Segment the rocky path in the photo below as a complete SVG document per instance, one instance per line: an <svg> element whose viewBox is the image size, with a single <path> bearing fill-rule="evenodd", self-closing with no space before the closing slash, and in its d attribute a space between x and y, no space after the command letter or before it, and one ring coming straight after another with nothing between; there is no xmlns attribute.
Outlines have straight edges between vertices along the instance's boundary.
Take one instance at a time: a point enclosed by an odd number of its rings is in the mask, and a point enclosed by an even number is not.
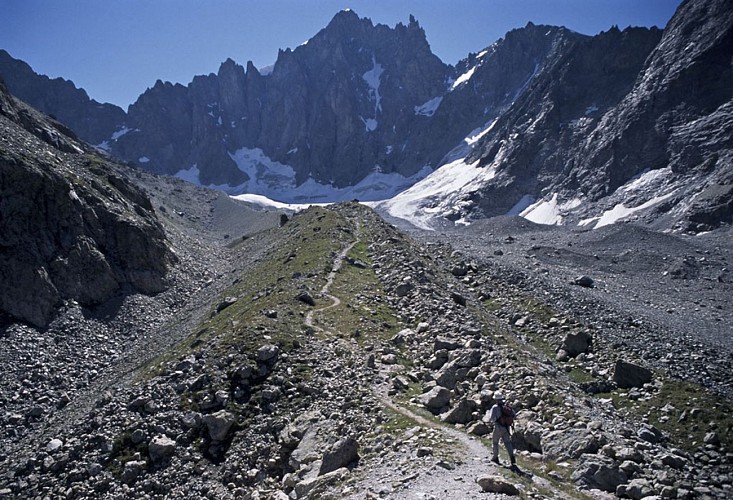
<svg viewBox="0 0 733 500"><path fill-rule="evenodd" d="M430 441L436 443L435 448L450 448L450 460L433 455L441 451L428 446L418 446L416 441L406 448L398 448L389 460L383 460L380 466L367 468L365 473L351 488L354 493L346 498L440 499L448 498L475 499L505 498L505 495L483 492L476 480L481 476L498 475L501 468L491 462L491 450L478 439L451 427L437 423L417 413L389 396L389 381L403 368L393 365L378 363L378 374L374 379L372 390L377 400L384 407L407 418L415 424L406 434L415 434L426 431L430 433ZM325 283L320 292L321 296L332 300L331 304L310 310L304 320L305 325L321 332L325 330L315 324L314 316L340 305L342 299L329 293L332 284L346 257L353 247L360 242L361 234L357 228L357 238L338 253ZM426 460L414 461L415 455ZM543 486L547 487L549 483L540 479Z"/></svg>

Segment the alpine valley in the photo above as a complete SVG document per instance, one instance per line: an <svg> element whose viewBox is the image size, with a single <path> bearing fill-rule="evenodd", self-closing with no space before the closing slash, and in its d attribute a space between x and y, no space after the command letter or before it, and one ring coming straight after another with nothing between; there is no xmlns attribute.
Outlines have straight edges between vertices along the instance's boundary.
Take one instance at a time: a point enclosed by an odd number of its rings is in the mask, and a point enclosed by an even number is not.
<svg viewBox="0 0 733 500"><path fill-rule="evenodd" d="M664 29L629 27L586 36L561 27L527 24L451 66L435 56L417 19L390 28L345 10L300 47L280 51L274 66L264 69L227 59L215 74L195 76L187 86L158 81L126 109L97 102L69 81L36 74L29 65L0 49L0 438L0 498L491 499L507 498L730 498L733 494L733 85L733 11L729 0L684 0ZM491 424L483 419L499 389L518 412L513 432L518 468L492 463Z"/></svg>

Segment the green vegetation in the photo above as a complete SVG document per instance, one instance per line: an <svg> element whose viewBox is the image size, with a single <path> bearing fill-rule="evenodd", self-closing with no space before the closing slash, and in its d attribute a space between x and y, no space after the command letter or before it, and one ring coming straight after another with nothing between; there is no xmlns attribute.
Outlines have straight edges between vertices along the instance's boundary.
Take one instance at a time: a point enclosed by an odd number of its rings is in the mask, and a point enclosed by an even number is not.
<svg viewBox="0 0 733 500"><path fill-rule="evenodd" d="M709 432L717 432L722 444L727 449L733 448L733 405L708 391L694 384L667 378L657 374L662 381L661 388L648 399L633 400L629 398L626 390L619 389L609 394L599 394L598 397L612 398L615 408L645 419L666 434L674 445L688 451L693 451L703 445L705 435Z"/></svg>
<svg viewBox="0 0 733 500"><path fill-rule="evenodd" d="M160 373L167 362L182 359L208 345L213 354L252 353L266 343L276 344L284 352L289 352L307 339L308 333L304 323L304 316L313 307L297 299L298 293L307 292L316 302L316 307L322 306L318 294L325 283L327 273L331 268L335 254L354 239L353 230L346 219L333 211L322 208L312 208L293 217L284 227L270 231L263 239L269 239L272 248L267 257L251 268L245 270L221 296L207 316L188 338L171 350L151 362L145 375L152 376ZM247 254L250 240L242 240L235 250ZM217 306L228 298L235 298L236 302L217 312Z"/></svg>

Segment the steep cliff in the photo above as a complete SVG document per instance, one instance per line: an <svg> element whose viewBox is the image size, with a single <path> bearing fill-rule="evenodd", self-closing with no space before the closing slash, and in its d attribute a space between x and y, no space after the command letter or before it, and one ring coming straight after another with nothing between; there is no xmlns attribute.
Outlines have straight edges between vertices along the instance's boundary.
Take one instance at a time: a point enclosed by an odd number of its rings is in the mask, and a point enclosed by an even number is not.
<svg viewBox="0 0 733 500"><path fill-rule="evenodd" d="M70 299L86 306L100 304L119 292L157 293L166 287L166 272L175 259L166 244L165 235L146 196L116 171L114 166L90 152L71 132L14 99L0 83L0 287L0 311L37 326L44 326L53 318L56 307Z"/></svg>

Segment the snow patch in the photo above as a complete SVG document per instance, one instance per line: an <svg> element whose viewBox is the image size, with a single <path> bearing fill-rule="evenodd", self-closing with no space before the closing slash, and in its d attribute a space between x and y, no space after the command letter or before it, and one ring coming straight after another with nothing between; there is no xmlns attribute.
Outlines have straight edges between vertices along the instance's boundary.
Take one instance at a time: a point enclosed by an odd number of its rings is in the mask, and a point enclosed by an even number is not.
<svg viewBox="0 0 733 500"><path fill-rule="evenodd" d="M106 140L101 143L96 145L95 147L105 151L107 152L111 152L111 147L108 140Z"/></svg>
<svg viewBox="0 0 733 500"><path fill-rule="evenodd" d="M268 157L261 149L243 148L229 154L239 169L248 176L249 180L239 186L215 185L207 186L235 195L246 194L259 196L282 203L295 204L331 203L356 199L369 201L384 200L392 197L421 180L431 173L432 169L426 166L412 176L406 177L397 173L382 173L377 166L373 172L365 177L356 185L343 188L338 188L330 184L322 184L310 177L300 185L296 184L295 171L291 166L277 162ZM178 172L175 176L200 186L200 172L196 164L189 168Z"/></svg>
<svg viewBox="0 0 733 500"><path fill-rule="evenodd" d="M587 107L584 114L587 116L592 114L598 111L599 109L597 105L594 104L588 107Z"/></svg>
<svg viewBox="0 0 733 500"><path fill-rule="evenodd" d="M526 209L535 202L535 198L532 195L526 194L505 214L508 215L518 215Z"/></svg>
<svg viewBox="0 0 733 500"><path fill-rule="evenodd" d="M498 120L498 118L491 122L488 126L482 130L480 128L473 131L465 139L464 137L464 142L470 146L474 145L478 141L492 130L496 124Z"/></svg>
<svg viewBox="0 0 733 500"><path fill-rule="evenodd" d="M555 192L550 200L542 199L530 205L518 214L531 222L547 225L561 225L565 214L582 203L581 199L573 199L563 203L558 203L558 194Z"/></svg>
<svg viewBox="0 0 733 500"><path fill-rule="evenodd" d="M496 172L494 167L479 167L479 161L469 164L465 163L465 158L461 158L442 166L421 181L390 199L375 205L384 209L392 216L404 219L422 229L433 230L436 221L448 214L454 213L467 205L466 198L494 177Z"/></svg>
<svg viewBox="0 0 733 500"><path fill-rule="evenodd" d="M122 127L113 133L110 140L114 141L118 140L120 138L133 130L129 128L126 126L122 126Z"/></svg>
<svg viewBox="0 0 733 500"><path fill-rule="evenodd" d="M381 76L384 70L381 64L377 63L375 57L372 55L373 66L369 71L365 72L362 76L369 88L369 96L371 100L375 102L375 117L378 111L381 111L381 96L379 90Z"/></svg>
<svg viewBox="0 0 733 500"><path fill-rule="evenodd" d="M376 120L372 118L368 118L366 119L362 117L360 117L365 126L367 132L371 132L375 130L377 128L378 124L377 120Z"/></svg>
<svg viewBox="0 0 733 500"><path fill-rule="evenodd" d="M179 170L174 176L185 181L195 184L200 185L199 177L200 171L196 163L188 169L184 170Z"/></svg>
<svg viewBox="0 0 733 500"><path fill-rule="evenodd" d="M466 83L473 75L477 67L475 66L467 71L456 79L452 84L450 91L452 91L464 83Z"/></svg>
<svg viewBox="0 0 733 500"><path fill-rule="evenodd" d="M143 163L147 163L151 160L149 158L145 156L142 156L138 158L138 163L145 164Z"/></svg>
<svg viewBox="0 0 733 500"><path fill-rule="evenodd" d="M666 178L670 177L673 175L671 167L664 168L653 170L647 170L638 175L633 178L626 184L619 188L625 192L635 191L649 187L651 187L651 184L666 180Z"/></svg>
<svg viewBox="0 0 733 500"><path fill-rule="evenodd" d="M615 223L620 220L626 218L634 213L651 207L671 197L676 194L677 190L675 190L667 194L655 197L636 207L627 207L622 203L617 204L610 210L605 211L598 219L593 229L595 229Z"/></svg>
<svg viewBox="0 0 733 500"><path fill-rule="evenodd" d="M431 117L435 112L440 105L443 99L441 95L426 102L420 106L415 106L414 109L416 115Z"/></svg>

